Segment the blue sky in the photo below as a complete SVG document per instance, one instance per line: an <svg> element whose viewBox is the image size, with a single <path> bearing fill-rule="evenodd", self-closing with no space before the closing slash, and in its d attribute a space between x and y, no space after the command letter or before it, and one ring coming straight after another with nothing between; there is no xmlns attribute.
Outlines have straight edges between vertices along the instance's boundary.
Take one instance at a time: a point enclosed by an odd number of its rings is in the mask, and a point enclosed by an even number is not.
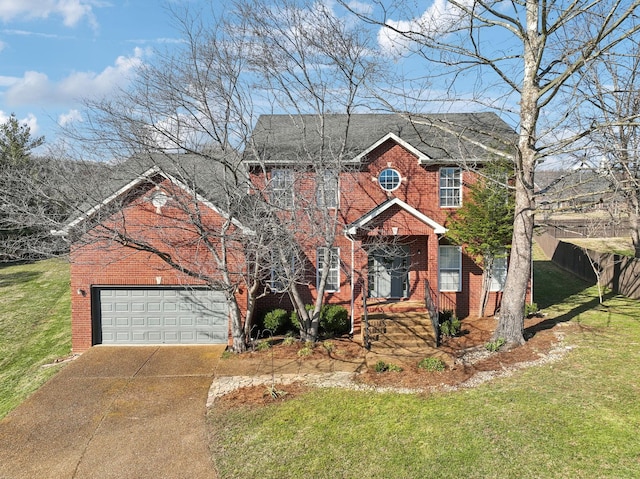
<svg viewBox="0 0 640 479"><path fill-rule="evenodd" d="M55 143L57 136L56 123L64 123L77 117L82 108L80 97L99 97L126 83L127 76L136 66L150 57L152 49L178 41L179 33L171 26L171 17L163 6L166 2L147 0L0 0L0 123L12 113L30 126L32 133L45 136L47 143Z"/></svg>

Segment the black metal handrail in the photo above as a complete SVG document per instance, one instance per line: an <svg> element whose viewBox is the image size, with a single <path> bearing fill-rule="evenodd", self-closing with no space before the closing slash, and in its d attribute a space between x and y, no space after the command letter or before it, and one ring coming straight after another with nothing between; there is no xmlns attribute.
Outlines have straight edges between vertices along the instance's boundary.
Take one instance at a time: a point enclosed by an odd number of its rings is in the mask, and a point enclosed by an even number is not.
<svg viewBox="0 0 640 479"><path fill-rule="evenodd" d="M364 347L368 350L370 350L371 346L370 332L369 325L368 317L367 296L367 291L366 286L364 280L362 282L362 286L361 291L362 289L363 307L363 314L364 330L363 337Z"/></svg>
<svg viewBox="0 0 640 479"><path fill-rule="evenodd" d="M425 294L425 305L428 311L434 331L436 343L436 348L440 343L440 336L439 313L439 296L431 287L428 280L424 280Z"/></svg>

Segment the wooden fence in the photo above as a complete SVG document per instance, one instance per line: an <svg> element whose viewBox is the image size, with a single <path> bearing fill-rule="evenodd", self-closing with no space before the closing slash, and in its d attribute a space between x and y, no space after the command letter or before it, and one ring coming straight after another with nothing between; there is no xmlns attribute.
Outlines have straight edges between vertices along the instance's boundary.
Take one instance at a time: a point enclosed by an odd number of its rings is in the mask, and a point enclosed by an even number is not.
<svg viewBox="0 0 640 479"><path fill-rule="evenodd" d="M536 241L548 257L556 264L562 268L591 283L596 284L597 278L595 271L600 272L600 283L614 292L635 299L640 299L640 260L616 254L601 253L586 249L563 241L548 233L534 237Z"/></svg>

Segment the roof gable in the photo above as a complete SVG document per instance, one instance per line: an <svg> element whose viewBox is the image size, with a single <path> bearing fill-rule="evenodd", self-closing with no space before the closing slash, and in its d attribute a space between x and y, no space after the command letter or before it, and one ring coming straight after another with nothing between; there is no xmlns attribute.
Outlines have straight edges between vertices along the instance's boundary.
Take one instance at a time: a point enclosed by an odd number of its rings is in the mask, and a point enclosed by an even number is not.
<svg viewBox="0 0 640 479"><path fill-rule="evenodd" d="M180 180L169 174L164 171L157 165L150 168L117 190L99 203L91 207L68 223L61 230L52 231L52 234L62 236L69 234L71 230L90 219L103 210L119 198L155 177L160 176L166 179L176 186L194 197L197 202L201 203L225 219L229 219L229 215L217 207L210 201L197 192L193 191L190 187ZM241 230L244 234L250 234L251 230L242 225L237 219L231 218L232 223Z"/></svg>
<svg viewBox="0 0 640 479"><path fill-rule="evenodd" d="M432 159L404 140L393 133L390 132L381 138L358 155L352 160L355 162L362 162L367 156L370 153L387 141L390 140L401 146L418 158L418 163L426 162Z"/></svg>
<svg viewBox="0 0 640 479"><path fill-rule="evenodd" d="M363 152L369 152L386 139L392 139L412 151L425 163L449 163L456 161L472 160L477 162L488 161L501 152L501 156L508 156L513 151L516 136L512 128L495 114L490 112L474 113L426 114L409 116L397 114L333 114L320 116L316 115L262 115L258 120L251 137L251 148L244 151L243 160L247 164L290 165L303 165L320 158L348 163L359 161L363 156Z"/></svg>
<svg viewBox="0 0 640 479"><path fill-rule="evenodd" d="M353 235L356 234L358 229L363 228L381 215L393 206L397 206L433 229L435 234L444 234L447 230L446 228L403 201L396 197L384 202L374 208L354 222L348 225L345 230L347 234Z"/></svg>

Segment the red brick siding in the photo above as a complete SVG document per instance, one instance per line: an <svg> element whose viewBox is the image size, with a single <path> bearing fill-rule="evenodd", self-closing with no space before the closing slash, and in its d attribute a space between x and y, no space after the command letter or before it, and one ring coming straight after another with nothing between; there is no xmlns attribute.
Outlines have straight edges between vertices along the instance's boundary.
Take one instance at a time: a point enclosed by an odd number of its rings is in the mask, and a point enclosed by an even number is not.
<svg viewBox="0 0 640 479"><path fill-rule="evenodd" d="M105 230L97 225L71 247L72 335L72 349L79 353L92 346L92 296L95 286L169 286L204 285L204 281L180 272L152 253L134 250L131 246L108 240ZM147 240L150 244L158 247L188 268L216 277L215 263L208 250L202 246L198 236L180 209L167 204L159 213L148 201L150 190L143 189L138 196L123 209L122 214L116 214L105 223L117 230L125 226L129 235L135 238ZM219 230L223 220L206 206L200 205L204 221L214 232ZM242 273L242 258L237 254L229 258L235 270ZM242 290L236 295L241 306L246 305L246 293ZM163 187L170 190L170 185L164 183Z"/></svg>

